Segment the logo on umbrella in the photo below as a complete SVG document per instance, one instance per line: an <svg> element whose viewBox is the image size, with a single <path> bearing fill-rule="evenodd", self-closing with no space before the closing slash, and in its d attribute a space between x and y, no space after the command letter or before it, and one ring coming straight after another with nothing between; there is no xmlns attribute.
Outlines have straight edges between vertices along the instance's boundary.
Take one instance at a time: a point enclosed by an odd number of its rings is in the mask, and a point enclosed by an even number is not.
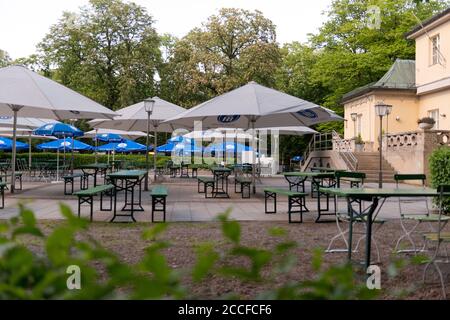
<svg viewBox="0 0 450 320"><path fill-rule="evenodd" d="M221 123L232 123L240 119L240 115L220 115L222 116L218 116L217 121Z"/></svg>
<svg viewBox="0 0 450 320"><path fill-rule="evenodd" d="M127 146L127 144L125 143L119 143L117 146L117 147L122 148L126 148Z"/></svg>
<svg viewBox="0 0 450 320"><path fill-rule="evenodd" d="M101 136L106 138L108 136L105 132L105 134L102 134Z"/></svg>
<svg viewBox="0 0 450 320"><path fill-rule="evenodd" d="M49 129L53 128L53 124L49 124L45 126L44 129L47 130L51 130Z"/></svg>
<svg viewBox="0 0 450 320"><path fill-rule="evenodd" d="M308 110L302 110L297 112L297 114L298 114L304 117L308 118L313 119L318 117L316 112L306 109Z"/></svg>
<svg viewBox="0 0 450 320"><path fill-rule="evenodd" d="M65 141L61 143L61 146L69 146L72 144L70 142L66 141Z"/></svg>
<svg viewBox="0 0 450 320"><path fill-rule="evenodd" d="M2 145L7 144L2 140L0 140L0 145Z"/></svg>
<svg viewBox="0 0 450 320"><path fill-rule="evenodd" d="M227 146L226 144L226 149L230 149L228 150L233 149L234 149L234 146L230 144L228 144Z"/></svg>

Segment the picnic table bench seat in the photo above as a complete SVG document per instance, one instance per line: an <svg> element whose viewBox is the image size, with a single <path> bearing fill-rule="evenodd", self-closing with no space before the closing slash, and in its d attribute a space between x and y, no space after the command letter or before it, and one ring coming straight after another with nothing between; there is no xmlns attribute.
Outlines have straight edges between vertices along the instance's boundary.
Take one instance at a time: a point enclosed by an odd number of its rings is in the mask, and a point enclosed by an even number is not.
<svg viewBox="0 0 450 320"><path fill-rule="evenodd" d="M168 189L164 186L159 185L153 187L150 194L152 199L152 222L155 222L154 217L154 213L157 212L163 212L163 218L162 222L166 222L166 199L168 195Z"/></svg>
<svg viewBox="0 0 450 320"><path fill-rule="evenodd" d="M288 219L289 223L302 223L303 219L303 209L305 205L305 197L307 194L303 192L293 191L287 189L275 188L264 188L265 198L265 214L275 214L277 211L277 195L283 195L288 197ZM273 198L274 202L274 209L271 211L268 210L268 200ZM300 215L300 220L296 221L292 220L292 214L299 213Z"/></svg>
<svg viewBox="0 0 450 320"><path fill-rule="evenodd" d="M78 218L81 214L81 206L84 202L90 205L90 221L94 220L93 219L93 197L99 195L100 195L100 211L111 211L113 208L112 202L114 197L116 196L115 189L114 185L110 184L100 185L86 189L75 192L74 195L78 197ZM109 193L110 199L110 204L109 208L103 208L103 195Z"/></svg>
<svg viewBox="0 0 450 320"><path fill-rule="evenodd" d="M64 184L64 195L71 195L74 191L74 181L76 178L80 178L80 190L86 189L87 187L85 184L86 177L84 173L75 173L66 175L63 176ZM71 184L71 191L69 192L67 192L67 185L70 184Z"/></svg>
<svg viewBox="0 0 450 320"><path fill-rule="evenodd" d="M236 177L235 178L235 193L241 193L243 199L244 198L250 198L251 192L250 192L252 181L252 179L248 177L240 176ZM240 188L238 190L237 187L239 184Z"/></svg>
<svg viewBox="0 0 450 320"><path fill-rule="evenodd" d="M197 177L198 185L198 193L204 193L206 198L212 198L213 196L215 181L214 177ZM208 188L212 189L211 190L211 196L209 197L208 194Z"/></svg>

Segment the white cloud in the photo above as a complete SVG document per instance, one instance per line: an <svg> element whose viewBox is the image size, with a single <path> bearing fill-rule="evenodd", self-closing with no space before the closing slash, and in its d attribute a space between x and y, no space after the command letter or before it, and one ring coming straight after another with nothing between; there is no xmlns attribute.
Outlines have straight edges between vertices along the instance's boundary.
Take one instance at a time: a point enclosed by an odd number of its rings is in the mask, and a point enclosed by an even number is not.
<svg viewBox="0 0 450 320"><path fill-rule="evenodd" d="M308 33L316 32L326 17L320 14L330 6L331 0L302 1L298 0L135 0L135 2L146 7L156 21L155 25L159 33L171 33L178 37L182 37L193 28L198 26L219 9L223 7L236 7L253 10L258 9L275 23L277 27L278 41L282 43L294 41L306 41ZM35 47L48 31L50 26L55 23L61 16L63 11L76 11L80 6L88 4L88 0L0 0L0 49L6 50L14 58L26 56L35 52Z"/></svg>

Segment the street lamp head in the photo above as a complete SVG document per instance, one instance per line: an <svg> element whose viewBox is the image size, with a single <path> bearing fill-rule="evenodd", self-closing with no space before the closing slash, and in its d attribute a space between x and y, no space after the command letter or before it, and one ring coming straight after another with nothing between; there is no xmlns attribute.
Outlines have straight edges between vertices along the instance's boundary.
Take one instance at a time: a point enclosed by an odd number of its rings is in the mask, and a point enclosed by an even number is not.
<svg viewBox="0 0 450 320"><path fill-rule="evenodd" d="M375 106L375 111L376 115L382 117L387 115L391 112L392 108L392 105L388 105L381 101L382 102L377 102Z"/></svg>
<svg viewBox="0 0 450 320"><path fill-rule="evenodd" d="M154 108L155 102L155 100L149 98L144 100L144 108L147 113L152 113Z"/></svg>
<svg viewBox="0 0 450 320"><path fill-rule="evenodd" d="M357 113L352 113L350 114L351 118L352 121L356 121L357 119Z"/></svg>

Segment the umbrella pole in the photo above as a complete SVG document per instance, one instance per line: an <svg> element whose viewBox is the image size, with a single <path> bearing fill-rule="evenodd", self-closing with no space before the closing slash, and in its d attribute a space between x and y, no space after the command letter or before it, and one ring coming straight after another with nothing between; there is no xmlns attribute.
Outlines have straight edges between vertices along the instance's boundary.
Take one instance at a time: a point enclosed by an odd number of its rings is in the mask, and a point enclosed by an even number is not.
<svg viewBox="0 0 450 320"><path fill-rule="evenodd" d="M154 166L154 181L156 181L156 169L157 153L156 149L157 145L157 141L158 125L155 125L154 140L154 155L153 153L154 160L153 158ZM148 154L148 149L147 152Z"/></svg>
<svg viewBox="0 0 450 320"><path fill-rule="evenodd" d="M13 108L13 140L12 151L12 155L11 172L12 170L11 177L11 193L14 193L15 185L15 180L16 160L16 143L17 135L16 137L17 117L17 113L20 108L14 107Z"/></svg>
<svg viewBox="0 0 450 320"><path fill-rule="evenodd" d="M256 194L256 180L255 171L256 167L255 164L256 160L255 147L255 120L253 119L251 120L252 134L252 176L253 194Z"/></svg>
<svg viewBox="0 0 450 320"><path fill-rule="evenodd" d="M73 175L74 167L74 136L72 136L72 150L71 154L72 152L71 156L72 160L71 158L71 175Z"/></svg>
<svg viewBox="0 0 450 320"><path fill-rule="evenodd" d="M57 175L56 180L58 183L59 181L59 146L57 149L57 170L56 177Z"/></svg>
<svg viewBox="0 0 450 320"><path fill-rule="evenodd" d="M31 165L32 159L32 150L31 143L32 139L31 138L32 134L30 130L28 142L29 142L29 160L28 158L29 165L28 163L29 167L29 174L31 180L31 169L32 163Z"/></svg>
<svg viewBox="0 0 450 320"><path fill-rule="evenodd" d="M96 131L95 136L95 161L96 165L98 161L97 151L98 145L98 136L97 138L98 133L98 129L95 129L95 133ZM109 164L109 161L108 162Z"/></svg>

